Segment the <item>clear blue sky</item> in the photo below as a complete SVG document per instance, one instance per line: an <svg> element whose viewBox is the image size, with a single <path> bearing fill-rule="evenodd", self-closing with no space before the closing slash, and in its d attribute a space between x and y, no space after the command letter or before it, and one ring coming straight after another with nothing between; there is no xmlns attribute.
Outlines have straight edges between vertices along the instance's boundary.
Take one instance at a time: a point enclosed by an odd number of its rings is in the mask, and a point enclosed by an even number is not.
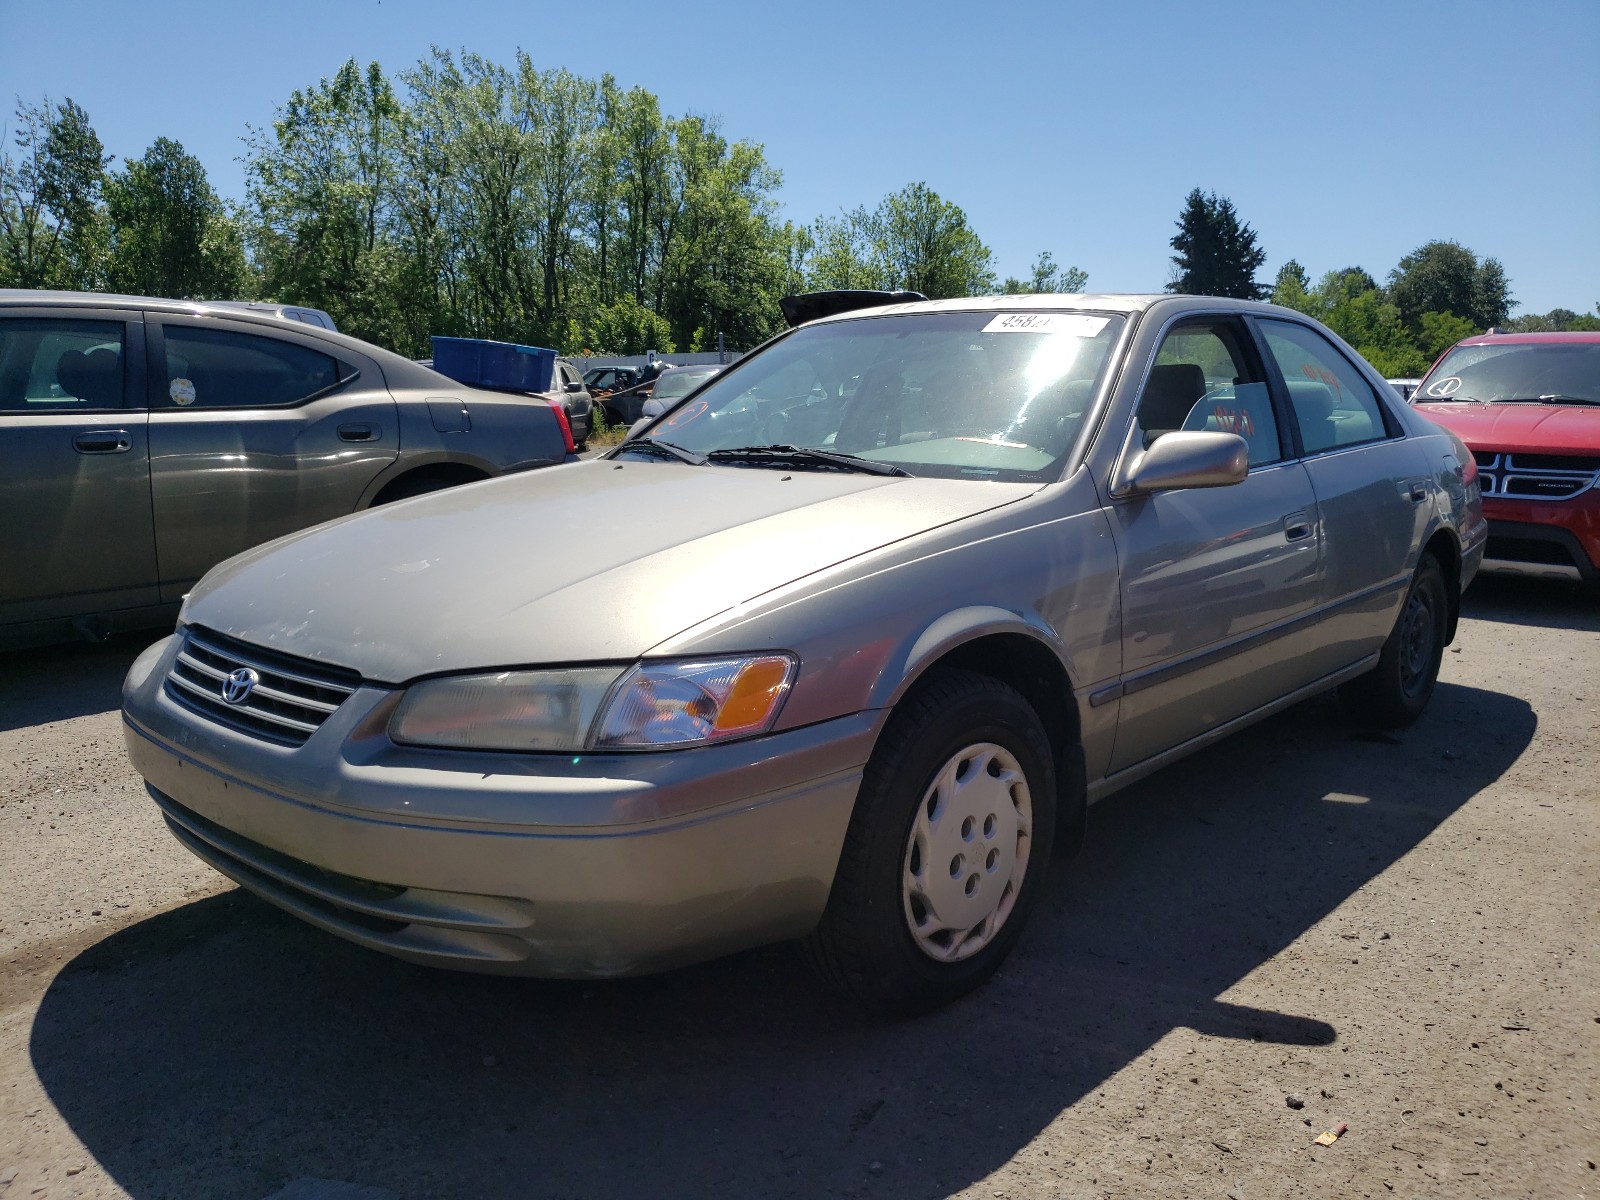
<svg viewBox="0 0 1600 1200"><path fill-rule="evenodd" d="M783 174L784 214L798 222L866 203L917 179L964 208L1004 274L1023 275L1040 249L1087 270L1095 291L1158 290L1168 277L1171 228L1184 196L1195 185L1230 197L1269 255L1264 278L1293 256L1313 274L1359 264L1381 280L1403 255L1431 238L1453 239L1504 264L1522 313L1560 306L1589 312L1600 298L1600 4L1596 0L1426 3L1139 3L902 3L848 2L669 4L600 0L563 5L507 0L319 0L115 2L0 0L0 99L73 98L86 108L110 154L135 157L162 134L199 156L221 194L242 199L241 136L248 125L264 126L293 89L315 83L350 56L402 71L436 43L507 62L520 46L542 67L559 66L655 91L667 112L716 115L729 138L756 140Z"/></svg>

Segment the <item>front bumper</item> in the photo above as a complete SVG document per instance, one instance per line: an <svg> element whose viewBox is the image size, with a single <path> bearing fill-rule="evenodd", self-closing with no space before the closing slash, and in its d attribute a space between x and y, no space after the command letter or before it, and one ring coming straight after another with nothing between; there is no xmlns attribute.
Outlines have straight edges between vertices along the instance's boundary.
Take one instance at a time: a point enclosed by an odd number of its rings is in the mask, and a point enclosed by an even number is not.
<svg viewBox="0 0 1600 1200"><path fill-rule="evenodd" d="M135 662L124 690L124 729L129 753L177 838L191 851L253 892L331 933L414 962L495 973L566 977L614 976L659 970L803 934L816 924L826 901L864 767L884 714L869 712L742 743L655 754L562 756L431 751L394 745L383 733L399 692L363 686L301 747L281 747L211 722L172 700L164 685L178 639L167 639Z"/></svg>
<svg viewBox="0 0 1600 1200"><path fill-rule="evenodd" d="M1600 491L1592 488L1568 500L1550 501L1520 500L1497 496L1484 498L1484 511L1489 523L1489 541L1485 556L1492 560L1539 565L1570 566L1586 579L1600 579Z"/></svg>

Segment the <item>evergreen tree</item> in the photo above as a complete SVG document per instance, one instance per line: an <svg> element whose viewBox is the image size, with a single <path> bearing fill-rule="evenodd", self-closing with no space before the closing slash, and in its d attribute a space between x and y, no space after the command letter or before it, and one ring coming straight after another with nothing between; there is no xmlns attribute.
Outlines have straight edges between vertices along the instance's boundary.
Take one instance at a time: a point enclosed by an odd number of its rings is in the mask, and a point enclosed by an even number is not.
<svg viewBox="0 0 1600 1200"><path fill-rule="evenodd" d="M1255 281L1255 273L1265 261L1265 251L1258 247L1254 230L1240 221L1231 201L1214 193L1204 194L1198 187L1188 195L1177 223L1179 231L1172 239L1174 274L1166 290L1176 293L1255 299L1264 299L1269 290Z"/></svg>

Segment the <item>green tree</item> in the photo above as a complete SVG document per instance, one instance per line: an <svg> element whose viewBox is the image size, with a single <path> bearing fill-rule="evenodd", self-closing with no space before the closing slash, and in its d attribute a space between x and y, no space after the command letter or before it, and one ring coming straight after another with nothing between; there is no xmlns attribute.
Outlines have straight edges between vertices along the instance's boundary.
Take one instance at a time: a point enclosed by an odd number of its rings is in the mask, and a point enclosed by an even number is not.
<svg viewBox="0 0 1600 1200"><path fill-rule="evenodd" d="M567 332L565 350L571 354L624 355L641 354L651 350L670 355L676 348L668 321L629 295L622 295L615 303L595 309L583 322L572 321Z"/></svg>
<svg viewBox="0 0 1600 1200"><path fill-rule="evenodd" d="M1257 244L1254 229L1240 221L1231 200L1213 193L1207 194L1196 188L1187 196L1177 223L1179 232L1172 238L1174 272L1166 290L1177 293L1257 299L1267 296L1267 290L1255 281L1255 272L1265 263L1266 254Z"/></svg>
<svg viewBox="0 0 1600 1200"><path fill-rule="evenodd" d="M1001 294L1069 294L1084 292L1088 279L1087 273L1076 267L1061 268L1057 266L1050 251L1042 251L1036 259L1031 269L1031 279L1026 282L1009 276L1000 287Z"/></svg>
<svg viewBox="0 0 1600 1200"><path fill-rule="evenodd" d="M1390 275L1388 292L1409 328L1419 331L1422 314L1429 312L1449 312L1465 318L1480 330L1506 323L1513 302L1504 270L1498 260L1486 259L1481 262L1471 250L1453 241L1430 241L1402 258Z"/></svg>
<svg viewBox="0 0 1600 1200"><path fill-rule="evenodd" d="M1269 298L1275 304L1310 314L1310 280L1304 268L1292 258L1279 269Z"/></svg>
<svg viewBox="0 0 1600 1200"><path fill-rule="evenodd" d="M818 221L812 230L814 249L808 272L808 285L817 288L864 288L913 290L933 298L988 294L995 286L991 252L972 229L961 207L946 201L924 183L917 182L885 197L873 211L861 207Z"/></svg>
<svg viewBox="0 0 1600 1200"><path fill-rule="evenodd" d="M123 170L112 175L105 190L110 242L107 276L112 289L139 294L185 298L238 298L249 286L241 233L208 183L204 167L177 142L159 137L141 158L127 162Z"/></svg>
<svg viewBox="0 0 1600 1200"><path fill-rule="evenodd" d="M47 98L39 105L17 104L14 156L0 148L0 282L24 288L52 287L85 290L101 287L104 279L105 227L100 201L110 156L106 155L85 111L70 99L56 106Z"/></svg>
<svg viewBox="0 0 1600 1200"><path fill-rule="evenodd" d="M1542 314L1524 314L1507 322L1506 328L1515 332L1547 332L1600 331L1600 318L1593 314L1581 314L1569 309L1559 307Z"/></svg>
<svg viewBox="0 0 1600 1200"><path fill-rule="evenodd" d="M247 191L252 211L252 244L262 272L261 289L267 298L325 308L347 332L387 345L409 344L403 309L416 298L401 283L400 257L384 238L394 197L395 147L402 112L391 85L375 62L363 70L352 58L331 79L292 94L269 130L250 130L246 140Z"/></svg>

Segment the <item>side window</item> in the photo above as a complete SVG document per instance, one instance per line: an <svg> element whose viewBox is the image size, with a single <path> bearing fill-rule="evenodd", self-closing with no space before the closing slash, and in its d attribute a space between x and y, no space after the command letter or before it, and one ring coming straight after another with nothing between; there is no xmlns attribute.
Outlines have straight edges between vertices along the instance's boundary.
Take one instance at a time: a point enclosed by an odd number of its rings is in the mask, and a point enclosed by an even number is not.
<svg viewBox="0 0 1600 1200"><path fill-rule="evenodd" d="M106 410L123 407L125 326L122 322L17 318L0 321L0 412L23 413Z"/></svg>
<svg viewBox="0 0 1600 1200"><path fill-rule="evenodd" d="M1219 431L1239 434L1249 445L1251 466L1281 461L1282 455L1278 430L1267 387L1252 355L1246 352L1239 327L1232 319L1180 324L1166 334L1142 391L1136 415L1146 448L1164 434L1177 431Z"/></svg>
<svg viewBox="0 0 1600 1200"><path fill-rule="evenodd" d="M282 407L297 404L332 390L351 374L331 356L297 344L265 336L166 324L164 330L166 361L166 403L179 407L224 408Z"/></svg>
<svg viewBox="0 0 1600 1200"><path fill-rule="evenodd" d="M1385 438L1388 434L1378 398L1360 373L1325 337L1310 328L1288 321L1261 319L1260 326L1271 353L1283 375L1306 455Z"/></svg>

